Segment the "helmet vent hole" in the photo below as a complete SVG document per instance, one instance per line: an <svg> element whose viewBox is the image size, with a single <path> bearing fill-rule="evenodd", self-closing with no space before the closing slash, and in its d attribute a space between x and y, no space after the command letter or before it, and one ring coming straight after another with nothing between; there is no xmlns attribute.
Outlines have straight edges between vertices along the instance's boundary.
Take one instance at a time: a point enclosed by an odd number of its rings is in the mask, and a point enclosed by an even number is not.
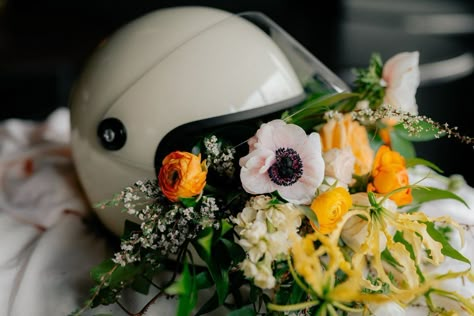
<svg viewBox="0 0 474 316"><path fill-rule="evenodd" d="M122 122L118 119L114 118L107 118L100 122L97 131L97 135L101 144L105 149L113 151L118 150L124 146L126 141L126 131L125 127Z"/></svg>

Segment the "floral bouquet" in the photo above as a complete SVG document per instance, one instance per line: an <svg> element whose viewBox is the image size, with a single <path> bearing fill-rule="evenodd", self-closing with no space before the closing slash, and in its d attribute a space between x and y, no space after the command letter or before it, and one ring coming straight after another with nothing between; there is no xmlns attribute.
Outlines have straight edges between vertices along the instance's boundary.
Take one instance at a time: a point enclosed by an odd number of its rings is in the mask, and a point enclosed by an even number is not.
<svg viewBox="0 0 474 316"><path fill-rule="evenodd" d="M412 141L429 140L447 135L469 144L473 139L462 135L455 129L417 114L415 94L419 81L418 52L397 54L383 65L379 56L373 56L367 69L357 70L354 91L310 96L302 103L281 114L280 118L250 124L253 137L238 142L217 131L204 135L186 151L170 151L164 159L156 181L138 181L99 207L122 206L124 211L136 217L136 222L126 222L124 233L113 257L93 269L91 275L95 283L83 308L72 314L77 315L98 305L119 304L122 290L131 288L142 293L156 293L140 312L131 315L142 315L161 296L178 296L177 315L202 315L224 307L228 315L289 314L293 315L404 314L403 308L422 299L433 314L452 315L463 312L474 316L473 299L442 288L443 280L461 278L467 282L474 282L470 261L449 243L455 235L463 236L463 228L448 216L431 218L418 210L424 202L441 199L453 199L466 204L460 197L449 191L423 186L409 178L408 168L421 164L440 172L439 168L428 161L415 157ZM447 257L465 263L465 270L434 273L432 268L442 264ZM437 304L438 296L453 300L455 308L451 310ZM197 297L202 289L212 293L204 299Z"/></svg>

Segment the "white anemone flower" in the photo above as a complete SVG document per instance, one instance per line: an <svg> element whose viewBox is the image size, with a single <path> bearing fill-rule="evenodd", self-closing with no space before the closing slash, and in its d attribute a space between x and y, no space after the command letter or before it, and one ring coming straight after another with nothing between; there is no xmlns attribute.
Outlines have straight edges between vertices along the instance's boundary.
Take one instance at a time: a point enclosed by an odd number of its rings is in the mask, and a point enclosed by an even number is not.
<svg viewBox="0 0 474 316"><path fill-rule="evenodd" d="M320 136L316 133L306 134L302 128L293 124L288 124L281 120L274 120L261 126L254 137L249 142L250 151L248 155L240 159L242 187L250 194L263 194L277 191L283 199L295 204L310 204L318 187L322 183L324 176L324 162L322 156Z"/></svg>

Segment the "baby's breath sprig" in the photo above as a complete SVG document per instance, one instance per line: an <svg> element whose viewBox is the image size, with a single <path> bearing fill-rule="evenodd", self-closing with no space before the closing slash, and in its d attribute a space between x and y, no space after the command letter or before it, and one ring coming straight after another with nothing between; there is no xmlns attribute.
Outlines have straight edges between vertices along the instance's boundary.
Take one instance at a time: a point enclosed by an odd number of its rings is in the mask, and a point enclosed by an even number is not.
<svg viewBox="0 0 474 316"><path fill-rule="evenodd" d="M151 264L156 264L157 254L165 256L171 254L175 254L180 250L187 240L195 238L199 232L208 227L219 228L219 223L216 214L220 209L216 198L207 196L202 196L200 200L194 205L190 206L179 203L174 203L166 202L164 197L159 199L160 203L149 204L141 208L134 210L133 214L141 221L138 229L130 233L127 239L122 239L119 251L115 253L113 261L122 266L138 261L145 261Z"/></svg>
<svg viewBox="0 0 474 316"><path fill-rule="evenodd" d="M206 159L209 169L213 170L221 176L225 176L229 178L233 178L235 173L234 158L236 151L233 147L225 144L214 135L204 138L203 142L205 149Z"/></svg>
<svg viewBox="0 0 474 316"><path fill-rule="evenodd" d="M369 108L352 111L352 117L363 124L368 125L373 124L377 121L386 118L395 119L402 124L408 133L409 136L416 136L423 132L433 132L434 138L439 138L442 136L446 136L449 138L454 138L466 144L474 144L474 138L461 134L456 126L452 127L447 123L439 123L424 115L417 115L394 108L389 105L383 105L374 110ZM419 124L422 122L427 123L428 124Z"/></svg>

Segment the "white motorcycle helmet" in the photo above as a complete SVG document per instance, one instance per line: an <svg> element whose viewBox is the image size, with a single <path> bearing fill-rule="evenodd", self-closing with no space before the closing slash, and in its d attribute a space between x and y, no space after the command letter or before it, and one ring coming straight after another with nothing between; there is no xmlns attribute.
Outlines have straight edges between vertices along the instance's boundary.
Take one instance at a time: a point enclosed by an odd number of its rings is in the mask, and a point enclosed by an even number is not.
<svg viewBox="0 0 474 316"><path fill-rule="evenodd" d="M190 148L180 148L181 141L205 128L216 128L221 125L259 117L286 109L305 99L309 82L320 92L335 92L347 89L344 83L272 21L260 13L245 13L237 15L215 9L199 7L181 7L156 11L134 21L122 28L101 45L86 67L73 92L71 100L72 152L80 180L92 205L108 199L137 180L155 179L163 156L174 150L190 150ZM97 214L106 227L116 234L121 234L125 218L135 219L115 208L96 210Z"/></svg>

